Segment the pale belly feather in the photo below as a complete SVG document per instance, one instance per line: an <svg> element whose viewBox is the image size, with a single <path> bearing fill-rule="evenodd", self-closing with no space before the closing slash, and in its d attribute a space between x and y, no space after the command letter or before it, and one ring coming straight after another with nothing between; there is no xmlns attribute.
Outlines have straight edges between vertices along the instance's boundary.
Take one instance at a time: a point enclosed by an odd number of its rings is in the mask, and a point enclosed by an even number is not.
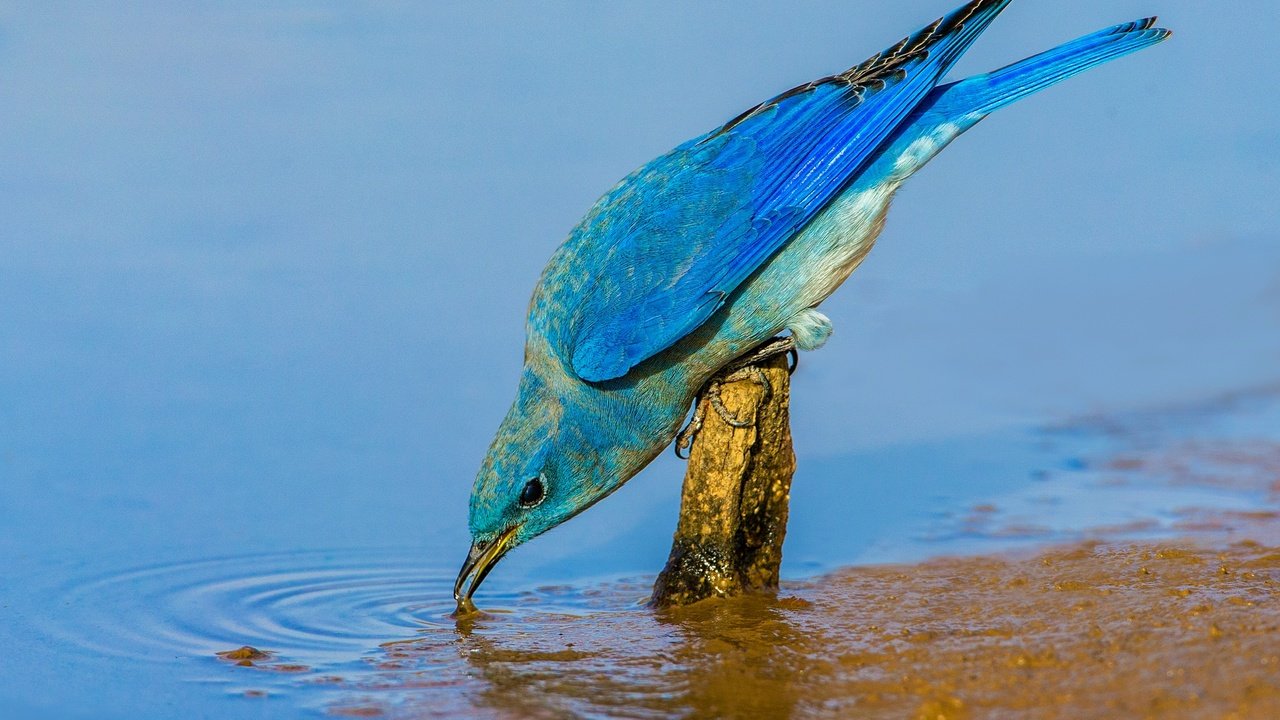
<svg viewBox="0 0 1280 720"><path fill-rule="evenodd" d="M897 182L891 185L847 192L835 201L789 244L788 250L804 256L797 265L808 276L799 293L798 304L804 308L815 307L832 294L865 259L883 228L892 197L897 188Z"/></svg>

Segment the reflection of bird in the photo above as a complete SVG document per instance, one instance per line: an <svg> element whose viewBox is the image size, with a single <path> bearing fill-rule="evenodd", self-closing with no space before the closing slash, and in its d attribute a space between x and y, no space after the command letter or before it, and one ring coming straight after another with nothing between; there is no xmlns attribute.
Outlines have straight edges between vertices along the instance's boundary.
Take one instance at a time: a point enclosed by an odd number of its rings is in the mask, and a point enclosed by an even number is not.
<svg viewBox="0 0 1280 720"><path fill-rule="evenodd" d="M1010 0L975 0L848 71L794 88L685 143L632 173L597 202L550 260L535 291L528 318L525 363L516 401L501 425L476 480L470 505L471 552L454 593L464 602L505 551L561 523L620 487L672 440L695 394L718 370L785 329L799 349L819 348L831 333L830 321L815 309L861 263L881 229L890 200L900 184L951 141L994 110L1098 64L1163 40L1170 34L1147 19L1106 29L994 72L941 86L937 82ZM472 572L476 576L464 597L461 586Z"/></svg>

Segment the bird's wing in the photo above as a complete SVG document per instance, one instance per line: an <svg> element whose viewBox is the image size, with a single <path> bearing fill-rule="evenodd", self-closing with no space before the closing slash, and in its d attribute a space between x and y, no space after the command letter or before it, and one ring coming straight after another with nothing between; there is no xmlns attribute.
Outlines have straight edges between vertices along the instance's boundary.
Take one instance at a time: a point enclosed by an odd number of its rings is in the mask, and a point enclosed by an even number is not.
<svg viewBox="0 0 1280 720"><path fill-rule="evenodd" d="M637 171L605 197L574 232L590 233L604 254L583 289L581 302L573 313L567 349L575 372L586 381L602 381L620 377L638 364L664 350L707 320L735 289L834 198L1010 0L976 0L845 72L794 88L746 112L715 131L687 143Z"/></svg>

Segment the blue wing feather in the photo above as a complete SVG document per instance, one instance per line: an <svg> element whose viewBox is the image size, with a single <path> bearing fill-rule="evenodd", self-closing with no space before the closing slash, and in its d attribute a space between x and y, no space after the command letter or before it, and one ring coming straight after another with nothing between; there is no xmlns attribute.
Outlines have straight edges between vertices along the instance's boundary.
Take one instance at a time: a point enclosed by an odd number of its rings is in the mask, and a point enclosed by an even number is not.
<svg viewBox="0 0 1280 720"><path fill-rule="evenodd" d="M750 110L714 132L693 140L646 165L607 196L576 232L592 234L592 242L604 247L603 264L595 267L574 313L566 350L575 372L586 381L600 381L621 377L638 364L664 350L706 321L742 283L839 193L1009 0L976 0L848 71L794 89Z"/></svg>

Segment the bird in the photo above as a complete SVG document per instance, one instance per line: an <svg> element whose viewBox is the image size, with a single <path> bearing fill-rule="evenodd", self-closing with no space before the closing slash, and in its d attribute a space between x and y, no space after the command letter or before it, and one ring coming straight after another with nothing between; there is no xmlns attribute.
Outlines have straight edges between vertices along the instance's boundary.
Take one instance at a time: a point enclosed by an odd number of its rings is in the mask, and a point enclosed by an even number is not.
<svg viewBox="0 0 1280 720"><path fill-rule="evenodd" d="M625 484L675 439L695 397L717 373L786 332L785 349L817 350L832 333L832 322L817 309L864 260L882 229L891 200L903 182L959 136L994 111L1095 66L1160 42L1172 35L1152 17L1107 28L991 72L944 84L942 77L1012 0L974 0L845 71L787 90L638 168L601 197L554 252L536 285L528 311L523 365L515 399L497 431L476 477L469 503L470 549L453 588L459 612L476 610L471 597L498 561L512 549L581 513Z"/></svg>

